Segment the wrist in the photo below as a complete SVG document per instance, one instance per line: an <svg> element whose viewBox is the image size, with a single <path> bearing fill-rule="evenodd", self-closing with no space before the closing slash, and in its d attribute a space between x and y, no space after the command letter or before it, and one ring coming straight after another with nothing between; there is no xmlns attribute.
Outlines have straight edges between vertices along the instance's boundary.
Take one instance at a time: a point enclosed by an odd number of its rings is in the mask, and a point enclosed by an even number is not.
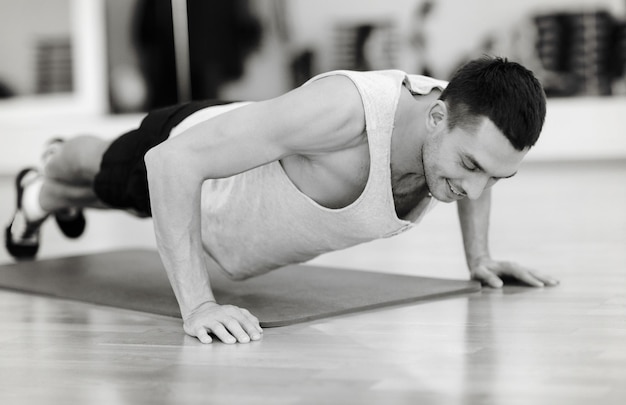
<svg viewBox="0 0 626 405"><path fill-rule="evenodd" d="M183 308L181 308L181 314L184 321L185 321L196 313L203 309L208 308L214 306L219 306L215 300L214 299L212 300L206 300L192 308L186 309L188 310L183 310Z"/></svg>
<svg viewBox="0 0 626 405"><path fill-rule="evenodd" d="M472 269L477 267L481 265L483 262L491 260L489 253L483 252L485 253L467 255L466 258L466 262L469 269Z"/></svg>

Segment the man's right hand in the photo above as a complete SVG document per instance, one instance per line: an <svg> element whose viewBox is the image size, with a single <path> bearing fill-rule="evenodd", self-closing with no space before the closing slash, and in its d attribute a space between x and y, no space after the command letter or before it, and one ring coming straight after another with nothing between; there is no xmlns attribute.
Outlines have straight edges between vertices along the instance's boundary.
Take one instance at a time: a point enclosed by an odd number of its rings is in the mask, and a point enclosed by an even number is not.
<svg viewBox="0 0 626 405"><path fill-rule="evenodd" d="M189 314L184 319L184 331L189 335L197 338L203 343L211 343L212 339L209 333L213 334L223 342L227 344L242 343L247 343L251 341L260 340L263 332L260 326L259 320L247 310L242 308L230 305L220 305L214 302L205 302Z"/></svg>

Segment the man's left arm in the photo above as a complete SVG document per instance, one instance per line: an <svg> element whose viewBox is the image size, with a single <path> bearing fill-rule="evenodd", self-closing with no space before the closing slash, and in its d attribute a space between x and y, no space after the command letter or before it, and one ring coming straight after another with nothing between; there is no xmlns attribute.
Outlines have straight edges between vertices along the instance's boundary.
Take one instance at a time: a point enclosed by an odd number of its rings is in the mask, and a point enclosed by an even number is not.
<svg viewBox="0 0 626 405"><path fill-rule="evenodd" d="M471 200L467 198L458 201L458 212L462 233L467 264L472 278L494 288L500 288L503 284L502 277L512 277L533 287L553 286L558 285L558 281L550 277L512 262L493 260L490 255L488 244L488 234L491 203L491 191L488 187L477 200Z"/></svg>

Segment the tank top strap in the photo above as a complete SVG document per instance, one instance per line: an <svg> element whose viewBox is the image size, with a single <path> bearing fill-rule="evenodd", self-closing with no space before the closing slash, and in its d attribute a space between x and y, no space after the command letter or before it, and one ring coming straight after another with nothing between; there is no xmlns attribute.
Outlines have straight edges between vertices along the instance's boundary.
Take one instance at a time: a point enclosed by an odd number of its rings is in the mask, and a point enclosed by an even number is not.
<svg viewBox="0 0 626 405"><path fill-rule="evenodd" d="M305 84L315 80L334 75L342 75L351 79L361 96L365 114L365 123L370 153L370 176L365 192L377 199L384 198L384 203L393 207L393 199L391 187L390 150L396 110L402 85L406 77L406 73L398 70L388 70L365 72L338 70L322 74L315 77Z"/></svg>

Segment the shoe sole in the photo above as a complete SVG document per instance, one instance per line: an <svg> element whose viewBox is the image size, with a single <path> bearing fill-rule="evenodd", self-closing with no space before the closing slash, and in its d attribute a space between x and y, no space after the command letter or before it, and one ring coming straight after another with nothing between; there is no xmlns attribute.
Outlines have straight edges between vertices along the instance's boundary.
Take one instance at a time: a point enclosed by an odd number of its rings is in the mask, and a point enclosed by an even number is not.
<svg viewBox="0 0 626 405"><path fill-rule="evenodd" d="M82 210L79 210L75 217L70 219L64 218L62 214L55 214L55 220L59 228L64 235L69 238L74 239L78 238L83 234L86 227L86 220Z"/></svg>
<svg viewBox="0 0 626 405"><path fill-rule="evenodd" d="M8 226L5 231L5 246L7 250L15 260L30 260L34 258L37 254L39 249L39 244L29 245L20 245L13 243L12 238L11 230L11 226Z"/></svg>
<svg viewBox="0 0 626 405"><path fill-rule="evenodd" d="M26 245L20 245L13 242L11 231L12 226L15 219L15 215L22 209L21 203L23 192L22 180L27 173L36 170L33 168L25 168L17 174L15 182L17 194L16 197L16 213L8 226L5 230L5 246L8 252L17 260L27 260L35 257L39 248L39 243Z"/></svg>

